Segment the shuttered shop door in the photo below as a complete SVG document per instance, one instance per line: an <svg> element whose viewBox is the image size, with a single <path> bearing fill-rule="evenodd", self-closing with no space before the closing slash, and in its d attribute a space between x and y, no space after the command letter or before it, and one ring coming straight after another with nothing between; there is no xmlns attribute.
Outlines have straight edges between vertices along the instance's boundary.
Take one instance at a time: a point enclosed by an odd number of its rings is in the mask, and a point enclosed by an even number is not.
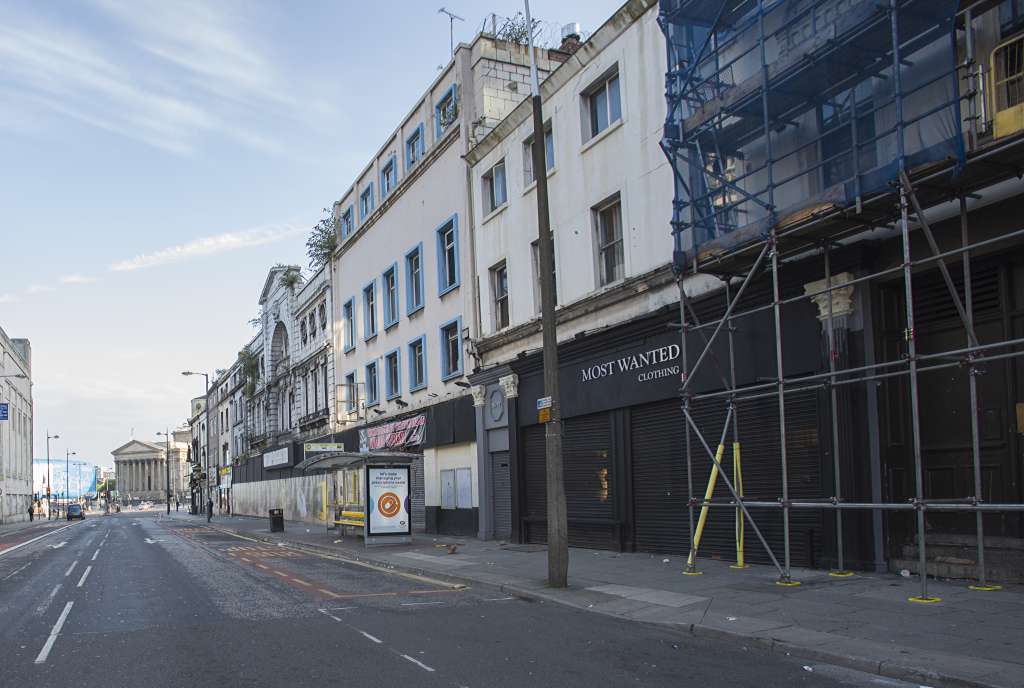
<svg viewBox="0 0 1024 688"><path fill-rule="evenodd" d="M425 510L425 497L424 474L423 458L422 456L412 460L410 468L411 489L412 527L414 531L421 532L425 531L426 527Z"/></svg>
<svg viewBox="0 0 1024 688"><path fill-rule="evenodd" d="M689 547L684 421L677 399L635 408L632 414L633 487L637 549L642 551L687 554ZM771 398L740 403L738 410L745 497L773 502L781 496L781 468L777 403ZM789 490L792 499L822 497L821 457L818 434L818 398L815 392L786 395ZM794 566L809 566L820 560L821 515L812 509L791 511L791 555ZM726 508L711 508L700 546L700 556L735 560L734 510ZM724 401L711 400L694 403L691 412L712 452L717 448L726 414ZM775 554L781 559L783 548L782 518L780 509L750 509ZM693 493L698 499L703 496L713 463L695 433L690 433L693 474ZM746 558L755 563L771 563L749 525L746 530ZM732 431L727 435L722 464L732 480ZM718 477L714 497L717 502L732 499L724 480Z"/></svg>
<svg viewBox="0 0 1024 688"><path fill-rule="evenodd" d="M492 467L491 473L492 479L492 484L494 527L494 534L497 539L506 540L511 537L511 488L509 456L508 452L499 452L491 455Z"/></svg>
<svg viewBox="0 0 1024 688"><path fill-rule="evenodd" d="M618 478L612 474L609 416L606 412L565 420L563 428L563 456L570 545L580 547L614 549L618 547L616 536L615 488ZM530 426L523 431L523 449L526 478L527 541L541 543L546 542L546 490L544 426Z"/></svg>

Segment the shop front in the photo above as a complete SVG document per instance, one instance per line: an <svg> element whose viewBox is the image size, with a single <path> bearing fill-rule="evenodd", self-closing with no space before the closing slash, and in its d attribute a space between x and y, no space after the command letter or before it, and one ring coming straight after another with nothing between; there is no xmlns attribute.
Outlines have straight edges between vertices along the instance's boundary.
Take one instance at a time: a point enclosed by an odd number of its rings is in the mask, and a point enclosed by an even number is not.
<svg viewBox="0 0 1024 688"><path fill-rule="evenodd" d="M678 329L669 326L679 318L677 309L664 309L660 313L576 339L560 346L560 384L563 418L563 458L570 545L614 550L685 554L689 549L686 429L679 393L683 372L682 344ZM544 395L540 354L515 360L509 367L519 376L510 449L512 469L512 539L525 543L544 543L546 536L545 428L538 402ZM774 398L739 404L739 437L743 450L743 470L748 495L778 494L779 481L778 413ZM820 498L823 457L818 441L819 392L787 398L792 494ZM741 385L775 377L770 312L738 324L734 341L737 382ZM730 558L735 555L733 510L717 508L710 516L700 554ZM728 340L723 335L690 385L694 393L724 389L729 357ZM794 515L794 561L810 564L821 545L820 515L810 512ZM694 401L693 416L713 451L723 432L725 401ZM787 365L787 375L818 368L817 321L796 308L785 316L811 334L808 352ZM703 495L713 462L692 431L689 435L694 494ZM782 537L781 518L775 512L755 515L772 546ZM686 335L690 365L703 348L704 331ZM749 560L767 560L760 545L747 545ZM720 480L714 496L725 501L729 492ZM726 440L727 456L731 458L731 429Z"/></svg>

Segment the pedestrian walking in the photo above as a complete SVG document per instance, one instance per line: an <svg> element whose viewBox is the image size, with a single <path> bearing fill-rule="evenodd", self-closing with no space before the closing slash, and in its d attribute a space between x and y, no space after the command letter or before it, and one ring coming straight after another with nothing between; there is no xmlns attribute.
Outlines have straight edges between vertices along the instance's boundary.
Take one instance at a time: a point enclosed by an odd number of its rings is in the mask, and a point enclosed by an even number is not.
<svg viewBox="0 0 1024 688"><path fill-rule="evenodd" d="M35 511L34 509L34 505L30 500L30 504L28 509L28 513L30 522L34 521L34 515Z"/></svg>
<svg viewBox="0 0 1024 688"><path fill-rule="evenodd" d="M207 519L208 523L211 522L213 513L213 505L212 498L208 497L207 506Z"/></svg>
<svg viewBox="0 0 1024 688"><path fill-rule="evenodd" d="M175 503L175 507L176 505L175 511L178 512L180 511L180 500L176 498Z"/></svg>

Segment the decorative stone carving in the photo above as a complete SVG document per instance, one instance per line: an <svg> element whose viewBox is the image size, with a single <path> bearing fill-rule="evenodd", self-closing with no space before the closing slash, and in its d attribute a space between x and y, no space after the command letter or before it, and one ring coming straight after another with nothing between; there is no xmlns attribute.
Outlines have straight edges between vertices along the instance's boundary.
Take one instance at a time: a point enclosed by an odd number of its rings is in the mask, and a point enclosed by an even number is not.
<svg viewBox="0 0 1024 688"><path fill-rule="evenodd" d="M515 373L499 378L499 383L506 398L509 399L518 397L518 377Z"/></svg>
<svg viewBox="0 0 1024 688"><path fill-rule="evenodd" d="M482 407L485 405L486 397L486 388L482 385L476 385L471 388L471 392L473 399L473 403L474 407Z"/></svg>
<svg viewBox="0 0 1024 688"><path fill-rule="evenodd" d="M832 318L836 319L850 315L853 310L852 298L855 285L850 284L833 288L831 292L817 294L810 299L818 306L818 320L824 322L829 318L829 300L831 296L832 312ZM813 294L822 290L828 286L825 279L822 279L804 284L805 294ZM853 276L848 271L831 276L831 286L842 285L852 280Z"/></svg>

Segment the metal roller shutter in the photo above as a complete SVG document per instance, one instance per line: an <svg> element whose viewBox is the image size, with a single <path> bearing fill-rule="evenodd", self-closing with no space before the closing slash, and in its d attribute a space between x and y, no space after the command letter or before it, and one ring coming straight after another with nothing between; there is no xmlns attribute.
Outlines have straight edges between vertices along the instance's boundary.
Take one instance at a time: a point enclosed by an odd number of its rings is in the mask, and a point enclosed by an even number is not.
<svg viewBox="0 0 1024 688"><path fill-rule="evenodd" d="M491 455L492 466L491 470L493 503L494 527L494 535L497 540L508 540L511 536L512 519L511 512L511 494L510 461L508 452L499 452Z"/></svg>
<svg viewBox="0 0 1024 688"><path fill-rule="evenodd" d="M412 527L415 532L424 532L426 528L425 507L424 467L422 455L412 461L410 466L412 521Z"/></svg>

